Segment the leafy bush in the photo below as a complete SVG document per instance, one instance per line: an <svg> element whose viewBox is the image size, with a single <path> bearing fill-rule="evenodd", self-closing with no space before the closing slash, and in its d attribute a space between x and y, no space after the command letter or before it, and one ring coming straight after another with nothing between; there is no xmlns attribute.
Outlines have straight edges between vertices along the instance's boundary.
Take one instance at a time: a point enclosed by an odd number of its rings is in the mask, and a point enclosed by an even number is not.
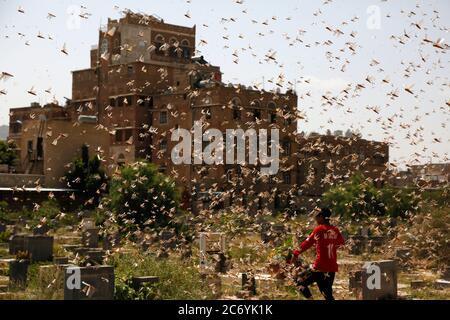
<svg viewBox="0 0 450 320"><path fill-rule="evenodd" d="M60 212L58 205L56 200L53 199L42 202L38 209L32 213L32 218L38 220L45 218L49 220L55 219L56 217Z"/></svg>
<svg viewBox="0 0 450 320"><path fill-rule="evenodd" d="M7 230L3 232L0 232L0 243L6 243L8 242L10 237L12 236L12 232L8 230Z"/></svg>
<svg viewBox="0 0 450 320"><path fill-rule="evenodd" d="M413 190L405 189L395 189L389 185L382 188L376 188L370 179L366 179L361 175L354 175L350 181L332 188L325 193L323 199L324 203L332 208L334 213L341 216L357 219L369 216L380 216L387 215L395 217L399 216L402 217L417 209L418 199Z"/></svg>
<svg viewBox="0 0 450 320"><path fill-rule="evenodd" d="M132 287L132 278L126 278L122 279L118 279L115 285L115 300L154 300L158 298L157 288L155 284L150 285L148 284L144 285L137 290Z"/></svg>
<svg viewBox="0 0 450 320"><path fill-rule="evenodd" d="M1 140L0 141L0 164L6 164L10 166L14 165L15 160L17 159L16 146L13 142L8 142Z"/></svg>
<svg viewBox="0 0 450 320"><path fill-rule="evenodd" d="M0 201L0 222L6 222L8 220L7 213L8 203L5 201Z"/></svg>
<svg viewBox="0 0 450 320"><path fill-rule="evenodd" d="M152 256L142 254L135 251L123 254L117 253L111 256L111 260L112 264L115 268L116 280L116 299L161 299L165 300L178 299L207 299L212 297L211 289L203 283L199 272L196 267L188 262L182 262L177 259L158 259ZM130 287L130 278L133 276L158 276L160 281L156 284L149 286L137 292Z"/></svg>
<svg viewBox="0 0 450 320"><path fill-rule="evenodd" d="M147 226L156 228L165 227L170 225L175 227L173 219L179 212L180 195L173 181L159 172L156 166L147 162L138 162L131 165L123 167L120 172L112 178L110 189L110 206L116 217L117 222L124 227L132 229L138 227L142 228Z"/></svg>
<svg viewBox="0 0 450 320"><path fill-rule="evenodd" d="M428 265L432 267L444 267L450 265L450 220L449 222L450 211L449 207L444 208L428 207L421 212L411 217L410 226L407 231L400 235L400 240L410 246L413 250L413 256L420 260L426 260Z"/></svg>
<svg viewBox="0 0 450 320"><path fill-rule="evenodd" d="M92 199L92 204L97 206L102 192L106 191L108 179L105 172L101 167L101 162L98 156L96 155L89 159L88 150L86 145L82 145L82 157L73 161L69 170L64 177L68 187L78 190Z"/></svg>

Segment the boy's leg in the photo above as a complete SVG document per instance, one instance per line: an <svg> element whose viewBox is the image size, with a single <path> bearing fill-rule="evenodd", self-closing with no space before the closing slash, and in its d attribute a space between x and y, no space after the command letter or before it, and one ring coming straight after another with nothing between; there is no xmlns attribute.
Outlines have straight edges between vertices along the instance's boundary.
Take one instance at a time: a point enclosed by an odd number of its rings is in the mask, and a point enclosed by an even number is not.
<svg viewBox="0 0 450 320"><path fill-rule="evenodd" d="M318 286L320 291L325 298L325 300L326 300L330 301L335 300L333 296L333 291L332 287L334 282L335 274L334 272L322 272L324 273L319 273L321 274L318 280L317 281Z"/></svg>
<svg viewBox="0 0 450 320"><path fill-rule="evenodd" d="M309 299L313 296L312 295L308 287L310 285L317 281L317 275L315 275L319 272L310 272L306 277L297 283L299 290L303 295L305 298Z"/></svg>

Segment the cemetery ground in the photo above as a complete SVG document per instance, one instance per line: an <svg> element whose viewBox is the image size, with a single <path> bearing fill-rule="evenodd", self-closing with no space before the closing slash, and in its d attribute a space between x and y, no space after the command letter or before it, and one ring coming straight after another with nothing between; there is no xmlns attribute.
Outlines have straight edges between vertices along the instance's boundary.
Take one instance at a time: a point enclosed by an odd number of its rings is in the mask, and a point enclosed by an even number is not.
<svg viewBox="0 0 450 320"><path fill-rule="evenodd" d="M284 256L310 233L314 226L313 219L306 214L294 216L283 211L275 215L268 212L251 217L241 208L219 212L204 212L189 221L190 237L181 239L180 235L169 229L114 233L113 228L99 210L86 210L61 214L55 202L46 202L36 212L25 210L4 214L0 231L0 299L256 299L303 299L292 280L291 265L285 263ZM332 223L338 225L346 239L346 247L338 251L339 270L334 285L335 299L370 299L361 288L361 280L356 277L365 263L389 260L395 270L382 270L384 279L393 286L387 294L375 298L418 299L450 299L449 273L448 218L450 211L448 207L430 205L420 213L404 218L374 217L357 220L335 218ZM81 266L82 288L77 292L64 289L67 278L66 269L72 265ZM303 263L313 263L315 250L311 249L302 255ZM315 299L323 299L314 284L311 288ZM53 217L44 224L34 216ZM20 261L26 261L27 271L24 276ZM208 250L208 240L214 241L215 248Z"/></svg>

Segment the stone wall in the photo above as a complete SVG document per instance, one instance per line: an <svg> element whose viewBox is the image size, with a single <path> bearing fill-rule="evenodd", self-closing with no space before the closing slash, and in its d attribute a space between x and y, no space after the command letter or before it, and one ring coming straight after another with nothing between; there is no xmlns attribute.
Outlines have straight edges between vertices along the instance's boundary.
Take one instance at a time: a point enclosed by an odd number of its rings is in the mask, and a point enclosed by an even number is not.
<svg viewBox="0 0 450 320"><path fill-rule="evenodd" d="M45 175L22 174L18 174L0 173L0 188L9 187L9 188L16 187L36 187L35 182L39 180L39 184L41 185L45 184Z"/></svg>

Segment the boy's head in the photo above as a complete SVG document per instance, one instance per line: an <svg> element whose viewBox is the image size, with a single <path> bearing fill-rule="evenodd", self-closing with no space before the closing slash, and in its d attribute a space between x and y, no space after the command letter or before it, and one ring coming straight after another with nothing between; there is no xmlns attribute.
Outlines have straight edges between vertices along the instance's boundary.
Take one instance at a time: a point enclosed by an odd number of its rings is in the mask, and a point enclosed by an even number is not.
<svg viewBox="0 0 450 320"><path fill-rule="evenodd" d="M315 215L315 219L318 224L325 224L329 223L330 215L331 217L331 211L328 207L324 207Z"/></svg>

